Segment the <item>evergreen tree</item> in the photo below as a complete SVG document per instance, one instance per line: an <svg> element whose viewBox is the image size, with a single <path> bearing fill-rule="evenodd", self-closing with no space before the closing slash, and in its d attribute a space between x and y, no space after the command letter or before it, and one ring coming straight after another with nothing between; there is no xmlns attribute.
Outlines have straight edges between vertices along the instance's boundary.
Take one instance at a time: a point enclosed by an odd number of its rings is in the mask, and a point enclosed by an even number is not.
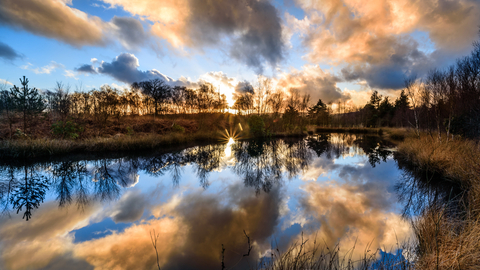
<svg viewBox="0 0 480 270"><path fill-rule="evenodd" d="M326 122L328 122L328 109L326 104L320 99L319 99L316 105L313 106L308 109L308 117L312 118L314 120L315 124L319 124L321 121L325 125Z"/></svg>
<svg viewBox="0 0 480 270"><path fill-rule="evenodd" d="M23 81L20 77L20 80L22 87L20 88L14 85L10 90L12 100L15 105L16 109L23 114L23 130L26 134L28 123L31 117L36 115L43 111L45 107L44 102L39 92L36 88L29 88L28 85L29 80L23 76Z"/></svg>
<svg viewBox="0 0 480 270"><path fill-rule="evenodd" d="M366 115L365 124L368 127L374 127L376 126L379 119L379 111L380 103L382 99L382 97L378 92L376 89L372 94L369 102L365 105L364 110Z"/></svg>
<svg viewBox="0 0 480 270"><path fill-rule="evenodd" d="M393 117L394 109L394 107L390 102L388 97L385 97L381 102L378 109L378 115L380 119L380 125L382 126L386 126L390 125L391 118Z"/></svg>

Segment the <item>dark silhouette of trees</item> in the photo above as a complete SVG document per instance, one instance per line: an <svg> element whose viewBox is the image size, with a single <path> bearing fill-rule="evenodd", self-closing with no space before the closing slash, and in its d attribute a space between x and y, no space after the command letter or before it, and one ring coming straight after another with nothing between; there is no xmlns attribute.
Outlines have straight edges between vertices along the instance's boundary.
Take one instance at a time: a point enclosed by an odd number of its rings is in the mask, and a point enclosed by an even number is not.
<svg viewBox="0 0 480 270"><path fill-rule="evenodd" d="M402 90L399 97L395 100L394 107L394 114L393 118L396 126L399 127L403 127L407 125L409 123L406 120L409 116L410 105L408 99L408 97L404 90Z"/></svg>
<svg viewBox="0 0 480 270"><path fill-rule="evenodd" d="M13 131L13 127L14 115L15 105L13 97L11 91L7 91L5 85L3 85L3 88L0 93L0 112L5 112L5 113L9 126L10 140L12 137Z"/></svg>
<svg viewBox="0 0 480 270"><path fill-rule="evenodd" d="M320 99L319 99L316 105L313 106L308 109L308 117L311 118L314 124L318 125L322 124L323 126L328 125L329 121L329 112L326 104Z"/></svg>

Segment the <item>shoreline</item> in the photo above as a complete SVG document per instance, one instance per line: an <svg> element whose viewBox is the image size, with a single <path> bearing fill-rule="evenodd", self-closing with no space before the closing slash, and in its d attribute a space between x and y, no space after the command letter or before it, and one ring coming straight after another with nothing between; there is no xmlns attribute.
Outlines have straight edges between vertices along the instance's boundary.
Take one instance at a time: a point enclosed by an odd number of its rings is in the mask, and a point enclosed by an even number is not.
<svg viewBox="0 0 480 270"><path fill-rule="evenodd" d="M69 155L126 154L130 152L155 151L164 148L184 148L206 143L215 143L228 140L229 137L221 129L209 131L201 130L189 133L172 131L165 134L146 133L142 134L129 135L120 133L113 136L105 137L97 137L73 140L51 138L27 139L6 139L0 142L0 160L26 158L37 159L60 158ZM241 140L265 138L275 138L302 137L319 133L345 133L366 134L388 136L392 133L392 129L370 128L329 128L313 126L309 126L307 131L297 132L277 132L265 137L258 136L256 137L246 132L241 133L237 139Z"/></svg>
<svg viewBox="0 0 480 270"><path fill-rule="evenodd" d="M119 133L113 136L105 137L95 137L91 138L74 140L50 138L27 139L6 139L0 142L0 160L24 158L43 159L57 157L63 157L67 155L89 155L115 153L122 153L148 151L152 151L162 148L175 148L179 147L183 148L205 143L215 143L228 140L229 137L223 131L219 130L205 131L202 130L190 133L184 133L172 131L168 133L164 134L147 133L143 134L129 135ZM255 136L243 133L236 139L245 140L250 139L271 138L302 137L319 133L340 133L367 134L383 136L394 141L406 137L403 134L405 130L396 129L374 128L331 128L325 127L309 126L307 131L299 132L279 132L271 134L267 137ZM398 137L397 133L402 135Z"/></svg>

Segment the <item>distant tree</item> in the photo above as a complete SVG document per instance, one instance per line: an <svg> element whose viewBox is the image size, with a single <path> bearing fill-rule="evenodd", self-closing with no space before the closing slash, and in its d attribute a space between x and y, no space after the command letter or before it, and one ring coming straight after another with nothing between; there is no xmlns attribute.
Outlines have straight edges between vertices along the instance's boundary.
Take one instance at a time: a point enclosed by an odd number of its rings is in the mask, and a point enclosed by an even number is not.
<svg viewBox="0 0 480 270"><path fill-rule="evenodd" d="M278 114L282 109L284 105L284 92L281 90L277 90L275 93L271 94L267 101L268 105L276 118Z"/></svg>
<svg viewBox="0 0 480 270"><path fill-rule="evenodd" d="M419 97L420 87L416 82L416 77L414 76L415 77L408 78L404 80L405 87L405 91L407 94L409 98L410 104L412 105L414 116L415 122L413 126L414 126L417 137L421 136L420 135L419 116L419 104L420 106Z"/></svg>
<svg viewBox="0 0 480 270"><path fill-rule="evenodd" d="M185 113L186 107L185 105L186 93L187 88L183 86L174 86L172 90L171 99L174 106L173 111L174 109L174 113L178 113L177 112L182 110L183 108L183 113Z"/></svg>
<svg viewBox="0 0 480 270"><path fill-rule="evenodd" d="M378 92L377 90L374 90L370 98L370 101L364 106L365 118L365 125L368 127L373 127L377 126L380 117L379 116L379 111L380 103L382 99L382 97Z"/></svg>
<svg viewBox="0 0 480 270"><path fill-rule="evenodd" d="M17 110L19 110L23 115L23 130L26 134L27 127L29 122L32 117L42 112L45 108L45 104L39 92L36 88L29 88L28 86L29 80L23 76L23 81L20 77L20 80L22 87L20 88L14 85L10 90L11 96Z"/></svg>
<svg viewBox="0 0 480 270"><path fill-rule="evenodd" d="M142 93L152 98L154 105L154 117L158 116L158 112L163 110L163 105L167 102L170 97L171 91L171 86L167 85L165 81L160 79L151 79L153 80L144 81L137 83L132 84L132 87L139 89L143 92Z"/></svg>
<svg viewBox="0 0 480 270"><path fill-rule="evenodd" d="M408 113L410 106L407 94L406 95L405 90L402 90L399 97L395 100L394 107L394 118L397 123L397 127L399 124L402 128L403 127L405 119L408 117Z"/></svg>
<svg viewBox="0 0 480 270"><path fill-rule="evenodd" d="M383 126L389 126L394 113L394 106L390 103L389 98L390 97L385 97L380 103L379 107L378 108L378 114L380 121L380 125Z"/></svg>
<svg viewBox="0 0 480 270"><path fill-rule="evenodd" d="M374 106L375 109L378 109L380 105L381 99L382 101L382 96L379 94L377 90L374 90L370 98L370 99L369 103Z"/></svg>
<svg viewBox="0 0 480 270"><path fill-rule="evenodd" d="M47 91L46 94L48 106L49 111L59 116L61 121L65 121L65 120L70 112L71 102L71 96L69 95L69 91L70 87L67 85L65 85L61 82L57 82L54 91Z"/></svg>
<svg viewBox="0 0 480 270"><path fill-rule="evenodd" d="M326 104L320 99L319 99L316 105L313 106L308 109L308 117L312 119L316 125L320 124L322 122L324 126L328 120L328 109Z"/></svg>
<svg viewBox="0 0 480 270"><path fill-rule="evenodd" d="M299 123L300 125L303 123L298 122L299 114L298 110L296 110L293 106L289 105L288 104L284 114L283 115L283 121L286 129L289 130L294 130Z"/></svg>
<svg viewBox="0 0 480 270"><path fill-rule="evenodd" d="M9 123L10 137L11 139L13 132L13 127L12 129L14 115L13 112L15 108L15 105L10 91L7 90L6 84L2 84L4 85L0 85L0 112L5 112L7 118Z"/></svg>

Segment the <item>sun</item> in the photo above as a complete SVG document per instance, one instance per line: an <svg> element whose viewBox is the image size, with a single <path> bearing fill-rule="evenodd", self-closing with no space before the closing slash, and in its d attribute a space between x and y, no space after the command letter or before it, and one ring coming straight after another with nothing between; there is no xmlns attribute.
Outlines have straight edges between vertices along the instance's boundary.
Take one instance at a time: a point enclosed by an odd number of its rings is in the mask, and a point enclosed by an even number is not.
<svg viewBox="0 0 480 270"><path fill-rule="evenodd" d="M231 107L234 105L235 101L233 95L235 91L235 87L238 83L239 81L235 78L228 78L221 72L213 72L202 75L200 79L211 84L220 94L224 94L225 95L228 106Z"/></svg>

